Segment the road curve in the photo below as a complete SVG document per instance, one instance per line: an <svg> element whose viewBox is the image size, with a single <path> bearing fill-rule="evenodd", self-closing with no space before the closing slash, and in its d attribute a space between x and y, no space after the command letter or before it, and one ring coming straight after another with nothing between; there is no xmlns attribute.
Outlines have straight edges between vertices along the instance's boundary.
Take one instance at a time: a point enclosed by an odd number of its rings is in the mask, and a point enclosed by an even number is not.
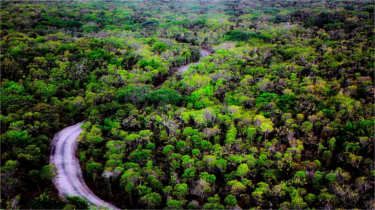
<svg viewBox="0 0 375 210"><path fill-rule="evenodd" d="M57 176L53 178L53 182L58 190L61 197L62 196L69 195L74 196L78 196L88 201L91 206L101 206L106 207L110 209L120 209L113 205L98 198L87 186L84 181L80 165L78 159L74 156L77 148L77 140L79 136L82 131L81 126L84 123L82 122L75 125L68 127L57 133L52 141L51 146L50 164L57 167Z"/></svg>
<svg viewBox="0 0 375 210"><path fill-rule="evenodd" d="M177 72L182 73L188 70L188 67L193 64L197 64L201 63L199 61L194 63L193 63L182 66L177 69ZM200 52L201 57L204 58L211 54L211 52L206 50L202 49Z"/></svg>
<svg viewBox="0 0 375 210"><path fill-rule="evenodd" d="M57 176L53 178L53 182L58 190L61 197L62 196L69 195L82 197L90 203L90 205L99 207L100 206L106 207L110 209L120 209L113 205L98 198L87 186L84 181L80 165L78 159L74 156L77 148L77 140L79 136L82 131L81 126L84 123L82 122L66 128L56 134L53 139L51 145L50 164L57 167ZM188 70L188 67L192 64L187 64L189 65L182 66L177 69L177 72L182 73ZM200 53L203 58L211 54L208 50L201 50ZM155 88L156 89L160 88L162 84ZM193 64L197 64L200 62L195 62Z"/></svg>
<svg viewBox="0 0 375 210"><path fill-rule="evenodd" d="M193 64L198 64L200 63L199 61L197 62L192 63L179 67L176 71L180 73L180 74L188 70L188 67ZM201 57L204 58L211 54L211 52L207 50L202 49L200 52ZM155 90L160 89L163 85L164 81L163 83L157 86L152 90Z"/></svg>

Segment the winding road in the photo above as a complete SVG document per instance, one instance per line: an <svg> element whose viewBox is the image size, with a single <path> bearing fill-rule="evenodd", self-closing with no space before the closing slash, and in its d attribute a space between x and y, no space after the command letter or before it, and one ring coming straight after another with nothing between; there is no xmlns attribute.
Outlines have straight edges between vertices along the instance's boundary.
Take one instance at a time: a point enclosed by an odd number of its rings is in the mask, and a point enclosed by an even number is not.
<svg viewBox="0 0 375 210"><path fill-rule="evenodd" d="M53 182L58 190L61 197L67 195L74 196L78 196L85 199L89 202L91 206L101 206L106 207L110 209L120 209L113 205L98 198L87 186L84 181L80 165L78 159L74 156L77 148L77 140L79 136L82 131L81 126L84 123L82 122L75 125L68 127L57 133L52 141L51 147L50 164L51 164L57 167L57 176L53 178Z"/></svg>
<svg viewBox="0 0 375 210"><path fill-rule="evenodd" d="M68 195L73 196L78 196L85 199L89 202L91 206L98 206L106 207L110 209L120 209L113 205L98 198L87 186L84 181L82 171L78 160L75 155L76 150L78 145L77 140L82 131L81 125L84 123L82 122L75 125L68 127L57 133L52 141L51 145L50 164L57 167L57 176L53 178L53 182L59 192L60 196L64 196ZM188 70L188 67L192 64L187 64L189 65L182 66L177 69L177 72L182 73ZM201 50L200 55L204 58L211 54L208 50ZM160 88L163 84L162 84L155 88L156 89ZM195 62L193 64L197 64L200 62Z"/></svg>

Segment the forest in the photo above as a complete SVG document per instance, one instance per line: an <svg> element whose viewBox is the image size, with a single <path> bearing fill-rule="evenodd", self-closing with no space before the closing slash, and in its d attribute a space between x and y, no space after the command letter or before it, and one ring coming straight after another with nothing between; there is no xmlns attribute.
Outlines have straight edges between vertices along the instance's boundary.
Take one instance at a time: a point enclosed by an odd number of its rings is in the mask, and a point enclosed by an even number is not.
<svg viewBox="0 0 375 210"><path fill-rule="evenodd" d="M122 209L375 209L374 119L374 61L374 2L369 0L117 0L77 0L33 1L4 0L0 2L1 10L1 66L1 194L0 201L1 209L97 209L84 198L72 195L60 196L53 182L57 168L50 163L51 143L56 133L67 127L83 122L76 153L86 184L96 196ZM184 72L177 72L177 68L197 61ZM203 58L199 52L203 49L209 51L210 55Z"/></svg>

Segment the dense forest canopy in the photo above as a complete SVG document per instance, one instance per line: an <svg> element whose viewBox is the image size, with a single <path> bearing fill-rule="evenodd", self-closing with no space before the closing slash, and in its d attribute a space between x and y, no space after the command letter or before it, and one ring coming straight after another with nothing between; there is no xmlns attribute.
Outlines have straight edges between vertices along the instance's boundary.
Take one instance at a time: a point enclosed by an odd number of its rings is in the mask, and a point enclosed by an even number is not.
<svg viewBox="0 0 375 210"><path fill-rule="evenodd" d="M1 1L1 202L2 208L43 209L84 209L89 207L85 200L77 196L60 197L51 180L56 174L56 168L49 164L49 146L54 135L63 128L84 121L77 153L87 184L96 195L120 208L213 209L256 208L296 209L309 208L327 209L344 208L375 209L374 124L374 5L372 1L328 0L199 0L108 0L104 1ZM185 73L176 73L176 68L199 60L199 64L191 65ZM209 56L201 59L200 52L202 48L213 53ZM161 89L153 89L162 84Z"/></svg>

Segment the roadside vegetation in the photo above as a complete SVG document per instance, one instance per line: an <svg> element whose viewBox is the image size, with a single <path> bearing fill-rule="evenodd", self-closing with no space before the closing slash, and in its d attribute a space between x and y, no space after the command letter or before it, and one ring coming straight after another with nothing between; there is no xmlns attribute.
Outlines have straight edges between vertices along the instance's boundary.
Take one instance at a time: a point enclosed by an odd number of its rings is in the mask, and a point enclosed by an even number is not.
<svg viewBox="0 0 375 210"><path fill-rule="evenodd" d="M316 1L204 0L198 1L146 0L108 1L1 1L1 204L2 208L41 209L84 209L89 207L81 197L69 197L65 201L60 197L51 180L56 175L54 167L49 164L49 145L54 135L65 127L84 121L77 154L88 185L96 195L120 208L212 209L249 208L300 209L305 208L330 209L375 208L374 191L375 187L374 148L374 5L369 1ZM200 64L192 65L184 74L176 73L176 68L200 60ZM210 56L200 59L201 48L212 51ZM162 89L153 89L163 83Z"/></svg>

